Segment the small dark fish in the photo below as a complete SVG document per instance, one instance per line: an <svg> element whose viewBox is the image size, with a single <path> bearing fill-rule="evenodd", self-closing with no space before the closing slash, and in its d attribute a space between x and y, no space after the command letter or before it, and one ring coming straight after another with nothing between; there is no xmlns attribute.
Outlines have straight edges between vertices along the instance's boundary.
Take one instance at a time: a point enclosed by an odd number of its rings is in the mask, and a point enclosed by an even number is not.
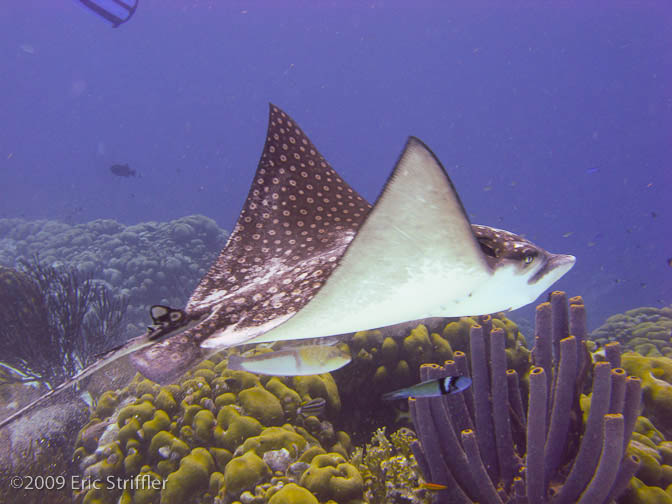
<svg viewBox="0 0 672 504"><path fill-rule="evenodd" d="M319 416L323 414L326 407L326 401L323 397L320 397L304 402L298 407L297 413L302 415L306 417L311 416Z"/></svg>
<svg viewBox="0 0 672 504"><path fill-rule="evenodd" d="M120 165L122 164L115 164L110 167L110 171L117 176L126 177L137 176L135 170L130 168L128 164Z"/></svg>
<svg viewBox="0 0 672 504"><path fill-rule="evenodd" d="M672 267L672 257L670 257L669 259L668 257L667 264L670 267Z"/></svg>
<svg viewBox="0 0 672 504"><path fill-rule="evenodd" d="M651 211L650 215L651 215L652 218L657 218L658 215L657 214L655 211Z"/></svg>

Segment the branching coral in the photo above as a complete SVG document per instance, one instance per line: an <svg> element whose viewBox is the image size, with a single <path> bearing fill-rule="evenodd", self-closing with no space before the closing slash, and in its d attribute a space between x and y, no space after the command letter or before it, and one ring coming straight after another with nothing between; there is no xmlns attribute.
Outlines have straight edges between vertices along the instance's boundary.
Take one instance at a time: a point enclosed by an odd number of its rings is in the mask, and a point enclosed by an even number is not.
<svg viewBox="0 0 672 504"><path fill-rule="evenodd" d="M366 489L365 496L370 504L382 504L409 503L426 504L432 501L427 490L422 488L415 460L410 447L411 443L416 440L415 434L409 429L403 427L391 434L389 438L385 435L385 428L379 428L374 433L370 442L366 444L365 448L357 447L353 453L351 459L363 476Z"/></svg>
<svg viewBox="0 0 672 504"><path fill-rule="evenodd" d="M0 267L0 367L5 369L1 380L6 383L36 381L42 383L50 389L74 375L93 361L96 355L122 342L122 322L128 301L122 297L113 297L105 287L95 283L90 276L74 270L61 270L40 264L37 258L31 262L23 262L21 271Z"/></svg>
<svg viewBox="0 0 672 504"><path fill-rule="evenodd" d="M596 504L613 500L626 488L639 463L638 457L624 454L638 415L641 392L639 379L626 376L624 371L605 362L593 366L585 349L585 310L580 298L573 298L568 309L565 293L554 292L550 302L537 306L533 367L529 370L527 412L520 397L517 373L507 372L502 330L490 330L490 317L481 317L481 326L471 327L471 377L474 383L470 394L411 399L411 411L420 442L413 444L414 454L423 473L429 481L448 485L439 497L441 501L495 503L512 501L519 502L560 504L573 502ZM421 378L428 379L467 372L454 361L447 361L443 367L433 365L421 367ZM588 390L587 375L592 370L592 399L585 420L579 405L580 394Z"/></svg>

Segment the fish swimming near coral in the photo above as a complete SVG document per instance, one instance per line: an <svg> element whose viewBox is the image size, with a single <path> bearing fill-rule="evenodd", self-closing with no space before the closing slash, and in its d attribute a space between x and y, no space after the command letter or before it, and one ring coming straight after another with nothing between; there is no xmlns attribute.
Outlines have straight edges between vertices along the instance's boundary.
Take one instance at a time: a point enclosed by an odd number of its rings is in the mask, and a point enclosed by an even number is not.
<svg viewBox="0 0 672 504"><path fill-rule="evenodd" d="M135 170L130 168L128 164L115 164L110 166L110 170L114 175L122 177L132 177L130 176L136 177L137 175Z"/></svg>
<svg viewBox="0 0 672 504"><path fill-rule="evenodd" d="M297 346L290 349L274 351L260 354L250 357L242 357L238 355L229 355L227 368L234 370L242 370L257 374L280 376L301 376L321 374L333 371L342 367L349 363L351 359L350 354L335 346L323 345L308 345L304 346Z"/></svg>
<svg viewBox="0 0 672 504"><path fill-rule="evenodd" d="M433 491L440 491L448 489L448 486L443 484L434 483L428 482L424 482L419 485L422 489Z"/></svg>
<svg viewBox="0 0 672 504"><path fill-rule="evenodd" d="M464 391L471 386L472 381L469 377L459 376L450 376L442 378L424 381L414 385L382 395L382 400L388 400L405 399L411 397L432 397L460 392Z"/></svg>
<svg viewBox="0 0 672 504"><path fill-rule="evenodd" d="M529 304L572 268L576 258L570 255L553 254L514 233L486 226L471 225L453 184L435 155L418 138L410 137L383 190L373 207L341 178L292 119L272 104L265 146L247 198L225 248L193 292L179 320L135 338L81 373L84 377L127 353L142 375L161 383L170 382L215 351L241 344L332 336L430 317L478 315L519 308Z"/></svg>
<svg viewBox="0 0 672 504"><path fill-rule="evenodd" d="M326 408L326 401L323 397L318 397L302 403L297 410L297 413L306 417L311 416L319 416L323 414Z"/></svg>

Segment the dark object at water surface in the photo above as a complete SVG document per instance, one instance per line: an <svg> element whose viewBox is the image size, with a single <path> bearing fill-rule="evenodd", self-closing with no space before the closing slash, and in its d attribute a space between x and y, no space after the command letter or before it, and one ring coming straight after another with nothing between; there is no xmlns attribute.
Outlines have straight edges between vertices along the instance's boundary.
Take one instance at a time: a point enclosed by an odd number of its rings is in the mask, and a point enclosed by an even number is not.
<svg viewBox="0 0 672 504"><path fill-rule="evenodd" d="M115 164L110 167L110 171L115 175L125 177L137 176L135 170L130 168L128 164L120 165L122 164Z"/></svg>
<svg viewBox="0 0 672 504"><path fill-rule="evenodd" d="M138 6L140 0L78 0L85 6L112 24L114 28L130 20Z"/></svg>

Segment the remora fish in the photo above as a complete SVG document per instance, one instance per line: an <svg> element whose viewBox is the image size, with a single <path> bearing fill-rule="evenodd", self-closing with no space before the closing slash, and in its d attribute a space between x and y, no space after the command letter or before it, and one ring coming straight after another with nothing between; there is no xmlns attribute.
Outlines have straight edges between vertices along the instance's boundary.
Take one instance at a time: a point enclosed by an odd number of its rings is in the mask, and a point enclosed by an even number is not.
<svg viewBox="0 0 672 504"><path fill-rule="evenodd" d="M382 395L382 400L390 400L403 399L411 397L433 397L465 391L471 385L472 381L469 377L459 376L450 376L442 378L424 381L414 385Z"/></svg>
<svg viewBox="0 0 672 504"><path fill-rule="evenodd" d="M229 356L227 365L229 369L246 371L257 374L280 376L302 376L326 373L341 368L351 361L350 355L337 347L325 345L309 345L305 346L299 346L289 349L269 352L249 357L243 357L236 355Z"/></svg>
<svg viewBox="0 0 672 504"><path fill-rule="evenodd" d="M553 254L511 232L471 224L450 179L432 152L419 139L411 137L373 208L335 172L293 120L271 104L266 143L244 207L224 249L191 296L180 317L165 322L108 354L50 393L50 397L127 354L146 377L162 383L170 382L218 349L245 343L330 336L430 317L478 315L518 308L532 302L574 266L574 256ZM44 397L0 422L0 427L24 414Z"/></svg>

